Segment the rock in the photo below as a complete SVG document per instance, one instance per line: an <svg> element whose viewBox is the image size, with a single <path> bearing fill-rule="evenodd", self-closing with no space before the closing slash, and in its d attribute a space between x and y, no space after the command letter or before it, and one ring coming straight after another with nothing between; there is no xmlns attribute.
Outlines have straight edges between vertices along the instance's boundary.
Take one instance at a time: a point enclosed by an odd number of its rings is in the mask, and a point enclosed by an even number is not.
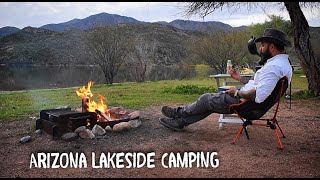
<svg viewBox="0 0 320 180"><path fill-rule="evenodd" d="M131 127L131 126L129 122L121 122L119 123L114 125L112 130L115 132L119 132L126 131L132 128Z"/></svg>
<svg viewBox="0 0 320 180"><path fill-rule="evenodd" d="M79 127L73 132L78 133L79 133L86 130L86 126L81 126Z"/></svg>
<svg viewBox="0 0 320 180"><path fill-rule="evenodd" d="M18 141L23 144L28 142L31 141L31 136L26 136L24 137L23 137Z"/></svg>
<svg viewBox="0 0 320 180"><path fill-rule="evenodd" d="M132 112L128 114L130 118L131 119L135 119L139 118L140 114L140 111L135 111L133 112Z"/></svg>
<svg viewBox="0 0 320 180"><path fill-rule="evenodd" d="M61 139L67 141L72 141L78 138L78 133L72 132L68 133L66 133L62 135Z"/></svg>
<svg viewBox="0 0 320 180"><path fill-rule="evenodd" d="M34 132L37 134L42 134L42 130L40 129L38 129Z"/></svg>
<svg viewBox="0 0 320 180"><path fill-rule="evenodd" d="M105 129L103 129L100 125L96 124L92 129L93 134L100 136L104 135L106 133Z"/></svg>
<svg viewBox="0 0 320 180"><path fill-rule="evenodd" d="M106 132L111 132L112 130L113 129L109 126L106 126L105 129Z"/></svg>
<svg viewBox="0 0 320 180"><path fill-rule="evenodd" d="M141 120L137 119L139 120L130 120L129 123L130 124L132 128L136 128L140 126L142 124Z"/></svg>
<svg viewBox="0 0 320 180"><path fill-rule="evenodd" d="M60 109L71 108L68 106L59 106L54 109Z"/></svg>
<svg viewBox="0 0 320 180"><path fill-rule="evenodd" d="M92 132L91 130L87 129L85 131L81 131L79 134L80 137L86 139L84 138L88 138L93 139L95 136Z"/></svg>
<svg viewBox="0 0 320 180"><path fill-rule="evenodd" d="M82 106L80 107L72 107L71 110L73 111L82 112Z"/></svg>
<svg viewBox="0 0 320 180"><path fill-rule="evenodd" d="M31 118L30 116L30 119L35 120L37 120L37 117L32 116Z"/></svg>
<svg viewBox="0 0 320 180"><path fill-rule="evenodd" d="M120 107L114 107L110 109L109 112L111 114L121 114L122 115L126 113L126 110L124 108Z"/></svg>

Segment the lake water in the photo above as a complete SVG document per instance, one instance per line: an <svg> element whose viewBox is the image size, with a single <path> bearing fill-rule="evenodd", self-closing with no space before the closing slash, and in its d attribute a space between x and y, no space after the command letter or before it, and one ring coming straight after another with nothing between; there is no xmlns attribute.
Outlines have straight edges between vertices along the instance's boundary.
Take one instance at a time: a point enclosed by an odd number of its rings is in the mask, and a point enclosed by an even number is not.
<svg viewBox="0 0 320 180"><path fill-rule="evenodd" d="M4 91L23 90L57 88L61 88L78 86L87 85L88 81L93 81L97 84L102 84L106 83L103 73L99 66L22 66L12 65L10 66L0 66L0 90ZM188 78L196 76L195 67L187 67L181 68L181 66L175 66L167 67L159 66L155 66L150 69L148 75L146 79L148 81L169 80L176 79ZM114 78L114 83L129 82L134 82L134 80L129 74L127 69L121 68L117 74Z"/></svg>

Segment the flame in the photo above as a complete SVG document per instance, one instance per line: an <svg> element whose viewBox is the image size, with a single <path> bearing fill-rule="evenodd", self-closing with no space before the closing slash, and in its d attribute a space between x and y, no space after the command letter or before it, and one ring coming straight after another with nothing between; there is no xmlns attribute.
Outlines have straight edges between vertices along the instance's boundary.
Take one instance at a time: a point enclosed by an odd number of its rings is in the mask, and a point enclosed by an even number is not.
<svg viewBox="0 0 320 180"><path fill-rule="evenodd" d="M83 87L78 90L80 91L76 91L77 95L81 97L82 98L89 98L93 97L93 94L92 94L90 89L91 87L94 83L95 82L89 81L88 83L88 87L87 89L84 85Z"/></svg>
<svg viewBox="0 0 320 180"><path fill-rule="evenodd" d="M86 128L89 129L90 129L90 121L91 120L87 119L86 124Z"/></svg>
<svg viewBox="0 0 320 180"><path fill-rule="evenodd" d="M108 110L108 105L103 102L106 101L107 98L99 94L98 95L100 99L100 102L96 103L95 101L90 99L92 96L93 98L93 94L90 89L94 82L90 81L89 80L87 88L84 86L77 91L76 92L77 95L83 99L88 99L88 102L86 102L87 108L86 110L89 112L96 112L96 110L100 110L99 111L104 113L108 116L110 117L110 114ZM97 114L98 118L98 121L103 121L104 117L103 119L99 114Z"/></svg>

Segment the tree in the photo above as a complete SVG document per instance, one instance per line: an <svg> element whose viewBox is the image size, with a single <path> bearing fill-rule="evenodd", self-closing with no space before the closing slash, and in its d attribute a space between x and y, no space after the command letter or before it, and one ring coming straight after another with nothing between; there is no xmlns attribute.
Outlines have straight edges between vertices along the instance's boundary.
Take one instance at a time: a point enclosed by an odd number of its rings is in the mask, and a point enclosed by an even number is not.
<svg viewBox="0 0 320 180"><path fill-rule="evenodd" d="M280 7L285 7L289 14L293 28L294 46L296 52L300 61L300 63L308 80L308 90L316 96L320 96L320 59L315 57L311 43L309 29L309 25L300 7L319 8L320 4L319 2L284 2L280 2L276 4L282 6ZM259 3L243 2L190 2L186 10L186 15L198 14L202 17L204 17L218 9L225 7L229 8L232 7L239 7L247 4L248 10L252 7L259 5Z"/></svg>
<svg viewBox="0 0 320 180"><path fill-rule="evenodd" d="M300 62L305 74L308 79L308 85L309 83L308 89L312 92L317 96L320 96L320 59L315 57L311 43L309 29L309 25L302 11L298 2L285 2L284 4L288 11L292 24L294 28L293 30L294 44L295 50L299 58Z"/></svg>
<svg viewBox="0 0 320 180"><path fill-rule="evenodd" d="M90 32L86 39L88 52L94 63L98 64L101 68L104 74L107 84L113 84L113 80L119 69L123 63L128 53L127 44L128 38L124 35L123 30L120 26L97 26Z"/></svg>
<svg viewBox="0 0 320 180"><path fill-rule="evenodd" d="M218 73L226 73L226 63L228 59L235 60L239 60L237 59L243 58L249 54L247 50L247 44L243 42L248 40L250 36L246 32L226 31L218 31L213 33L194 42L191 48L191 53L195 59L199 59L203 61L211 67ZM239 65L239 63L236 64Z"/></svg>
<svg viewBox="0 0 320 180"><path fill-rule="evenodd" d="M128 70L130 75L138 82L144 82L146 77L147 67L150 67L151 62L155 59L156 45L155 41L151 42L149 42L141 37L137 37L133 42L132 46L130 52L131 52L128 57L126 64Z"/></svg>
<svg viewBox="0 0 320 180"><path fill-rule="evenodd" d="M286 33L288 36L291 42L293 42L293 36L292 38L293 33L293 29L291 23L291 21L287 21L285 20L280 16L279 16L272 15L268 16L270 20L268 22L267 20L263 23L259 23L253 24L249 26L249 30L251 34L252 35L256 37L261 37L263 34L265 29L268 28L275 28L280 30ZM293 48L287 48L286 51L287 54L289 54L290 60L293 64L299 63L298 62L297 56Z"/></svg>
<svg viewBox="0 0 320 180"><path fill-rule="evenodd" d="M263 34L265 29L268 28L275 28L280 30L284 32L288 35L289 38L291 38L293 34L293 29L291 23L291 21L287 21L285 20L280 16L273 15L269 15L268 18L271 20L267 21L267 20L263 23L257 23L249 26L249 29L250 33L256 37L261 37Z"/></svg>

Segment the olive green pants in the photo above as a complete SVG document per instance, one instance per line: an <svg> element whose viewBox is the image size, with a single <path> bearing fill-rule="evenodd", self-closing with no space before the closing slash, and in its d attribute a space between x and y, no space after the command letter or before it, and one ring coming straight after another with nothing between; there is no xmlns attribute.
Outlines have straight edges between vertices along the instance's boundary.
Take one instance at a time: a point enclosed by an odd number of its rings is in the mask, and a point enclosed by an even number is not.
<svg viewBox="0 0 320 180"><path fill-rule="evenodd" d="M193 103L183 107L179 107L178 106L177 111L183 121L185 126L189 125L205 118L211 114L213 113L226 114L231 114L229 107L230 105L239 103L241 102L239 98L231 96L230 95L225 93L220 92L218 93L207 93L202 95Z"/></svg>

